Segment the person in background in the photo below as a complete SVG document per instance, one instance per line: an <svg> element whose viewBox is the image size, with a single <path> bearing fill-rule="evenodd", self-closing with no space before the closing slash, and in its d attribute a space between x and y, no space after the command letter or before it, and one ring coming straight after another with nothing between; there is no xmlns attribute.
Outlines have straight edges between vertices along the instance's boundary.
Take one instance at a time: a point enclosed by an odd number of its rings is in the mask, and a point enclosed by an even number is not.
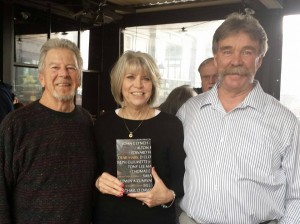
<svg viewBox="0 0 300 224"><path fill-rule="evenodd" d="M169 94L165 101L160 105L158 109L167 113L169 113L175 115L180 107L190 98L197 95L197 94L193 88L189 85L183 85L173 89Z"/></svg>
<svg viewBox="0 0 300 224"><path fill-rule="evenodd" d="M207 91L211 89L217 81L218 79L217 69L214 62L214 58L212 57L206 59L199 65L198 70L198 71L200 75L202 88L194 88L195 91L199 94L200 94Z"/></svg>
<svg viewBox="0 0 300 224"><path fill-rule="evenodd" d="M165 101L158 107L158 109L164 112L169 113L175 115L180 107L189 99L197 95L197 92L189 85L183 85L173 89L169 94ZM179 217L182 211L180 208L179 203L181 199L181 197L177 197L175 201L176 221L177 224L179 223Z"/></svg>
<svg viewBox="0 0 300 224"><path fill-rule="evenodd" d="M40 82L44 89L41 99L12 112L5 117L0 127L0 223L13 224L35 223L52 224L91 224L92 203L96 166L95 144L92 119L89 113L81 107L74 104L74 97L77 89L81 83L82 61L79 50L73 42L65 39L50 39L42 46L39 61L38 69Z"/></svg>
<svg viewBox="0 0 300 224"><path fill-rule="evenodd" d="M300 123L296 116L272 96L264 92L255 76L261 65L268 48L268 39L265 31L257 19L248 14L233 13L225 20L215 32L213 38L213 52L219 76L219 81L211 90L193 98L181 107L177 115L183 123L185 140L184 147L187 155L185 163L186 167L184 182L185 193L180 205L184 212L180 215L180 224L190 223L249 224L268 223L295 224L300 222Z"/></svg>
<svg viewBox="0 0 300 224"><path fill-rule="evenodd" d="M1 123L5 116L9 113L14 110L13 103L13 98L12 87L9 85L0 81L0 123Z"/></svg>
<svg viewBox="0 0 300 224"><path fill-rule="evenodd" d="M14 93L13 95L13 104L14 110L18 109L24 106L25 106L18 98Z"/></svg>
<svg viewBox="0 0 300 224"><path fill-rule="evenodd" d="M14 109L15 110L22 108L24 106L25 106L22 102L18 101L19 102L13 103Z"/></svg>
<svg viewBox="0 0 300 224"><path fill-rule="evenodd" d="M183 148L183 129L180 120L174 115L165 113L151 107L151 105L157 97L160 78L159 70L154 60L149 54L140 52L126 51L119 59L111 71L111 88L115 101L122 106L114 111L103 113L97 120L95 124L95 132L99 162L101 165L99 172L99 177L96 182L96 186L98 189L93 224L175 224L175 212L174 203L175 197L181 197L183 194L183 185L184 163L185 154ZM151 143L152 175L154 181L153 188L149 191L137 193L130 193L126 194L124 189L128 183L122 183L117 177L117 165L116 144L117 140L122 140L129 143L141 139L150 139Z"/></svg>

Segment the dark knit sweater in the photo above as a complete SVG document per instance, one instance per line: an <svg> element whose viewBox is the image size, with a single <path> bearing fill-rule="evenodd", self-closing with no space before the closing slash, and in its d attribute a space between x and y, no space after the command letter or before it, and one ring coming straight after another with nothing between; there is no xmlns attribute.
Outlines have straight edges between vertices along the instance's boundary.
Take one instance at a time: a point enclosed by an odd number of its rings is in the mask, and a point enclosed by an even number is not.
<svg viewBox="0 0 300 224"><path fill-rule="evenodd" d="M185 154L183 148L183 130L181 122L177 117L162 112L153 118L144 121L140 127L134 133L133 138L140 139L151 138L152 164L155 168L158 174L168 188L174 190L179 198L183 193L183 186L184 164ZM121 197L117 197L110 195L104 195L97 191L97 206L94 214L95 218L94 220L96 224L151 224L168 224L175 223L175 213L174 206L167 209L158 206L151 208L142 205L141 201L125 196ZM116 154L116 139L128 139L128 132L122 119L114 111L101 116L95 123L95 129L98 155L100 164L103 165L99 173L99 175L104 171L116 176L117 175ZM130 131L133 130L138 126L141 121L129 120L125 119Z"/></svg>
<svg viewBox="0 0 300 224"><path fill-rule="evenodd" d="M77 106L72 113L57 112L45 107L37 101L11 113L2 121L0 128L0 224L17 224L89 224L91 217L92 194L95 178L95 146L93 134L93 122L88 112Z"/></svg>

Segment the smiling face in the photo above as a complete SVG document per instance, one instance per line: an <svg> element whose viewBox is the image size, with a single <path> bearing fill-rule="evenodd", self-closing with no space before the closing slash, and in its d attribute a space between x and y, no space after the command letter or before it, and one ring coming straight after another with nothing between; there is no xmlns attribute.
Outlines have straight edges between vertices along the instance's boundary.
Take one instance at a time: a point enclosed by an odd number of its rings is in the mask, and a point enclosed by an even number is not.
<svg viewBox="0 0 300 224"><path fill-rule="evenodd" d="M122 85L122 93L124 106L131 108L137 109L141 109L146 106L148 106L148 102L151 96L152 92L152 82L150 76L143 68L130 66L127 70L124 76L124 79Z"/></svg>
<svg viewBox="0 0 300 224"><path fill-rule="evenodd" d="M67 49L60 48L58 49L53 49L49 50L45 58L43 72L39 74L39 79L44 89L43 95L54 104L58 102L69 102L73 101L77 89L80 85L80 74L75 54L71 51Z"/></svg>
<svg viewBox="0 0 300 224"><path fill-rule="evenodd" d="M259 42L251 39L248 34L243 32L239 32L229 36L219 41L217 50L214 55L215 57L215 62L218 69L219 76L221 83L221 88L224 87L233 90L242 91L249 88L252 84L256 73L262 62L262 58L259 54Z"/></svg>

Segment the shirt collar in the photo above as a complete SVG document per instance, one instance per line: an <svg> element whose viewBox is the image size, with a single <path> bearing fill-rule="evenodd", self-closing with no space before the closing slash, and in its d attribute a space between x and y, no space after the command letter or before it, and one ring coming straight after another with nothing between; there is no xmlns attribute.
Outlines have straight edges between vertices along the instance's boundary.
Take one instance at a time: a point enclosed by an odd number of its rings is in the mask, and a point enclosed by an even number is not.
<svg viewBox="0 0 300 224"><path fill-rule="evenodd" d="M250 91L248 95L245 99L241 104L240 107L243 108L247 107L251 107L257 110L262 113L266 103L265 101L264 94L265 94L261 86L260 85L258 80L254 80L253 84L254 86L252 90Z"/></svg>
<svg viewBox="0 0 300 224"><path fill-rule="evenodd" d="M240 105L239 108L242 108L251 107L259 111L259 112L263 112L264 107L265 105L265 101L263 95L265 94L263 90L260 85L259 81L258 80L254 80L253 84L253 88L249 93L245 99ZM216 108L219 103L218 92L218 88L220 84L219 80L210 91L206 91L208 92L203 93L203 99L200 104L201 108L207 105L211 105Z"/></svg>

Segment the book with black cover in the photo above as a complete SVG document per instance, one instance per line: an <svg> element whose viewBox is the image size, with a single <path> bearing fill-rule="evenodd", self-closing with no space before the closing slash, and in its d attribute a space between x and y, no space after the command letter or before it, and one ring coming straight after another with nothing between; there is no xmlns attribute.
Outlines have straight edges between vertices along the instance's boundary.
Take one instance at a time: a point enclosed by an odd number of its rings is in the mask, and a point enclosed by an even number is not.
<svg viewBox="0 0 300 224"><path fill-rule="evenodd" d="M117 161L117 176L120 181L124 183L124 189L126 194L129 193L143 192L151 190L153 186L151 171L152 166L151 157L151 139L116 139Z"/></svg>

